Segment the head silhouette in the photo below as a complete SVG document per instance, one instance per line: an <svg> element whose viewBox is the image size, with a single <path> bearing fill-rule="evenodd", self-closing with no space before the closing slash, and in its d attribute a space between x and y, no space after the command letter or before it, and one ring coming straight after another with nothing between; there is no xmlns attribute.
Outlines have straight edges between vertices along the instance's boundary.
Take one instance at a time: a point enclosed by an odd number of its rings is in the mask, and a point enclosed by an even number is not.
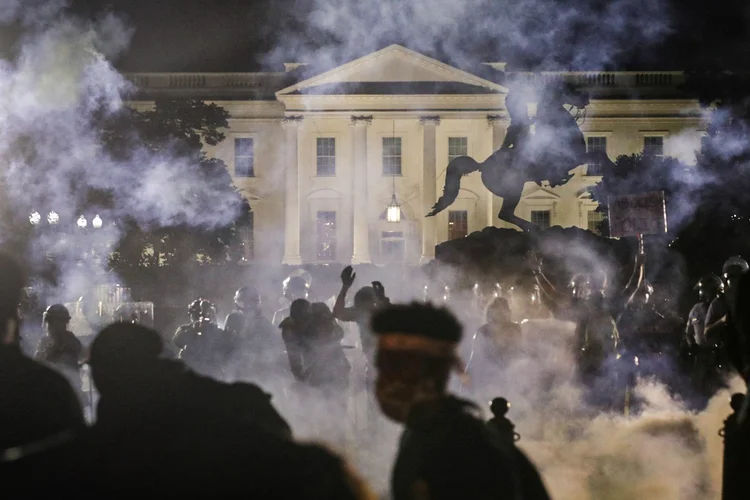
<svg viewBox="0 0 750 500"><path fill-rule="evenodd" d="M163 348L163 341L157 332L139 324L118 322L108 326L98 334L91 347L90 362L93 378L98 390L102 395L123 390L135 390L145 382L149 380L159 362L159 358Z"/></svg>

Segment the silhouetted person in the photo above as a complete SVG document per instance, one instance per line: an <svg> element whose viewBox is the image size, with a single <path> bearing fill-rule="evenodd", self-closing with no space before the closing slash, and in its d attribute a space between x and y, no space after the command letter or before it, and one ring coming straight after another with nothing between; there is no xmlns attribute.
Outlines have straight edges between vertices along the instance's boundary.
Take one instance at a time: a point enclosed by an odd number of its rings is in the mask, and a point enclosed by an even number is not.
<svg viewBox="0 0 750 500"><path fill-rule="evenodd" d="M190 304L189 308L190 324L179 327L173 339L173 343L179 350L179 358L183 360L187 366L199 373L217 378L221 378L231 355L236 347L233 343L234 337L227 335L216 323L216 308L210 301L198 299Z"/></svg>
<svg viewBox="0 0 750 500"><path fill-rule="evenodd" d="M490 409L493 416L487 423L488 429L507 444L513 444L520 439L520 435L515 432L515 425L506 417L511 405L505 398L500 397L492 400L490 404Z"/></svg>
<svg viewBox="0 0 750 500"><path fill-rule="evenodd" d="M737 393L732 395L730 402L733 413L728 416L724 423L722 434L724 441L724 450L722 496L722 500L738 500L747 498L750 491L750 481L747 480L750 452L747 448L750 443L748 433L750 429L747 425L743 425L743 413L747 397L743 394Z"/></svg>
<svg viewBox="0 0 750 500"><path fill-rule="evenodd" d="M95 484L97 493L104 495L115 493L123 497L140 492L190 498L217 497L245 492L256 498L364 498L364 487L339 458L316 446L300 446L290 441L290 428L270 403L270 396L253 384L226 384L196 375L188 370L178 361L159 359L162 343L157 333L137 325L116 324L106 328L94 342L91 358L94 379L101 394L98 423L94 427L91 483Z"/></svg>
<svg viewBox="0 0 750 500"><path fill-rule="evenodd" d="M273 318L273 324L277 326L289 315L289 309L292 302L298 299L310 299L310 287L311 283L309 273L303 270L299 270L294 272L284 280L282 289L283 297L289 305L276 311Z"/></svg>
<svg viewBox="0 0 750 500"><path fill-rule="evenodd" d="M347 322L356 322L360 336L360 341L369 369L374 365L375 340L370 329L370 320L373 313L382 307L390 304L390 300L386 297L383 285L379 282L372 282L372 286L363 287L355 293L353 307L346 307L346 295L356 279L356 274L351 266L346 266L341 274L342 287L337 298L333 313L336 320Z"/></svg>
<svg viewBox="0 0 750 500"><path fill-rule="evenodd" d="M60 494L58 488L66 482L70 485L75 479L68 467L75 461L75 439L85 430L85 423L79 401L67 380L53 370L24 356L19 349L19 327L18 306L25 277L17 264L8 254L0 253L0 483L7 494L22 491L31 497L43 494Z"/></svg>
<svg viewBox="0 0 750 500"><path fill-rule="evenodd" d="M405 426L392 476L392 495L395 500L426 498L435 499L481 499L516 498L525 500L549 498L535 468L520 451L489 433L484 421L475 414L479 410L472 403L458 399L446 392L450 372L460 366L456 351L461 336L461 326L450 312L427 305L414 303L410 305L391 306L375 314L372 320L372 329L378 335L376 397L384 415Z"/></svg>
<svg viewBox="0 0 750 500"><path fill-rule="evenodd" d="M507 300L503 298L496 298L488 305L486 313L486 323L477 330L472 339L472 350L470 359L467 367L471 369L475 355L483 357L487 361L491 361L495 363L500 363L504 360L518 355L522 338L522 331L520 326L511 320L511 312Z"/></svg>
<svg viewBox="0 0 750 500"><path fill-rule="evenodd" d="M705 323L709 305L720 295L724 293L724 283L717 275L709 274L702 277L695 286L694 288L698 293L698 301L691 309L686 327L686 344L693 350L701 346L706 346L705 329Z"/></svg>
<svg viewBox="0 0 750 500"><path fill-rule="evenodd" d="M236 291L234 298L236 309L227 316L224 325L225 332L228 337L236 339L237 348L231 362L232 368L240 374L243 379L266 379L281 373L279 368L285 362L284 355L284 347L278 331L273 325L263 314L261 307L261 295L254 286L246 285Z"/></svg>
<svg viewBox="0 0 750 500"><path fill-rule="evenodd" d="M81 342L68 329L71 317L67 308L61 304L55 304L48 307L43 316L43 323L46 334L42 339L37 349L35 356L37 360L45 362L69 373L78 373L83 350Z"/></svg>
<svg viewBox="0 0 750 500"><path fill-rule="evenodd" d="M311 304L303 299L297 299L292 303L289 316L280 324L292 372L296 380L310 386L328 390L341 395L348 386L348 379L350 367L340 343L343 337L343 330L336 322L326 304L320 303Z"/></svg>

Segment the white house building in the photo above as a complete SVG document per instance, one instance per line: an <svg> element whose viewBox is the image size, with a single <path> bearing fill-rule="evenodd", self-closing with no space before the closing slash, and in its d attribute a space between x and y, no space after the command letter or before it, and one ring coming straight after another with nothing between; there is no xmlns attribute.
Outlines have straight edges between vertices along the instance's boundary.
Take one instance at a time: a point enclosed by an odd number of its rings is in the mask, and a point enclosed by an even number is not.
<svg viewBox="0 0 750 500"><path fill-rule="evenodd" d="M207 152L226 161L239 190L249 199L254 214L251 226L243 229L247 258L267 264L420 262L434 258L434 245L492 225L504 226L496 217L502 201L483 188L478 172L464 177L458 201L435 218L424 217L441 193L449 160L464 154L482 161L501 145L509 121L504 105L506 87L397 45L393 45L303 81L294 78L298 64L288 64L285 73L144 73L128 75L141 90L137 106L147 106L156 96L188 96L215 102L231 113L227 139ZM592 72L586 73L509 73L507 77L532 83L558 77L579 83L593 96L581 127L590 148L605 149L610 158L645 150L656 155L685 155L685 150L698 149L704 125L697 101L680 93L681 72ZM583 165L568 184L553 189L528 183L516 214L545 228L553 225L595 228L599 215L584 188L598 181L596 165ZM387 222L385 213L394 193L401 209L400 222ZM503 63L487 63L496 72L504 71Z"/></svg>

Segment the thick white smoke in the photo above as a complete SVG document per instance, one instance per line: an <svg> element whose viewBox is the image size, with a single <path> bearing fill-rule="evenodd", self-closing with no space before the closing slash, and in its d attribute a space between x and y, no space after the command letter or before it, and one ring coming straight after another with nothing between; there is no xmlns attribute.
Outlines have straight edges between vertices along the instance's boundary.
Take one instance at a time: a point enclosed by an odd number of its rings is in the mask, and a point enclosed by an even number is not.
<svg viewBox="0 0 750 500"><path fill-rule="evenodd" d="M86 267L78 264L94 249L106 256L122 235L122 223L129 218L144 227L161 227L179 224L191 227L210 228L227 225L236 219L241 207L220 198L221 189L202 178L192 160L172 152L168 144L156 152L136 144L126 160L113 157L103 146L100 123L115 114L124 112L125 100L134 90L130 83L113 68L111 61L127 48L132 30L113 14L107 13L94 20L85 20L66 14L66 1L4 1L0 5L0 22L23 27L15 58L0 64L0 157L3 161L2 179L8 194L8 202L17 209L38 212L42 218L34 232L29 257L37 267L45 261L47 253L54 253L64 287L58 291L60 296L81 295L106 271L106 258L87 260ZM76 224L91 188L110 193L113 200L112 207L96 209L103 223L100 230L91 231L94 213L87 214L87 230L78 230ZM60 216L55 228L45 220L51 210Z"/></svg>
<svg viewBox="0 0 750 500"><path fill-rule="evenodd" d="M619 63L621 59L660 41L670 32L670 26L667 3L663 1L627 0L600 2L595 0L551 2L536 0L507 1L469 0L458 2L450 0L388 0L377 2L353 2L346 0L316 0L309 2L294 2L294 8L287 9L288 25L278 38L278 45L266 58L266 63L277 67L284 62L300 62L310 64L313 68L330 67L346 62L393 43L400 43L427 55L438 55L447 62L461 67L478 65L477 57L488 57L495 61L516 62L522 66L573 69L601 69Z"/></svg>

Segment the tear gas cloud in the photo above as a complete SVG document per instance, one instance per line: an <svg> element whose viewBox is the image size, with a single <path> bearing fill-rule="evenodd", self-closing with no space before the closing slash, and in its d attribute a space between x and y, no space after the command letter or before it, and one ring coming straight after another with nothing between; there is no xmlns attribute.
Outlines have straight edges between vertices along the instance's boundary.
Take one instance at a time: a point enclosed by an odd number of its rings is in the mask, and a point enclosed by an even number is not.
<svg viewBox="0 0 750 500"><path fill-rule="evenodd" d="M219 188L198 174L196 160L175 154L168 146L157 152L135 145L125 160L113 157L102 146L101 129L96 125L103 119L125 112L125 99L133 93L132 85L112 67L111 61L127 47L132 31L112 13L106 13L94 20L84 20L65 14L66 2L47 1L19 2L4 0L0 3L0 22L19 24L25 28L17 45L17 57L0 64L0 156L6 166L2 173L9 203L16 208L39 212L42 218L39 229L47 230L46 214L52 210L60 216L56 232L34 231L30 250L33 265L42 265L47 252L54 250L61 277L67 288L58 292L60 296L72 294L82 295L95 275L106 270L106 259L100 260L100 269L84 269L78 265L83 253L93 248L111 248L123 234L114 223L129 219L144 227L164 227L180 224L198 228L212 228L226 225L235 220L241 208L230 202L216 203ZM104 223L101 231L75 231L75 225L91 189L112 193L113 205L97 211ZM95 214L85 214L90 223Z"/></svg>
<svg viewBox="0 0 750 500"><path fill-rule="evenodd" d="M271 67L279 68L282 63L291 61L310 64L315 69L333 67L394 43L400 43L416 51L430 55L437 55L448 63L464 67L468 64L476 69L478 65L477 54L507 62L517 61L522 64L547 69L602 69L613 66L636 50L642 55L646 48L661 41L670 32L669 9L666 1L624 0L601 2L595 0L550 2L538 0L505 1L475 0L456 2L449 0L388 0L375 3L340 0L314 0L306 3L295 2L294 8L288 9L286 29L282 28L276 49L270 52L264 60Z"/></svg>
<svg viewBox="0 0 750 500"><path fill-rule="evenodd" d="M113 190L119 202L114 209L101 213L105 229L67 240L50 233L40 233L31 248L33 260L43 261L46 251L56 250L68 285L85 290L94 271L78 265L81 249L115 243L122 234L108 222L128 216L147 226L187 223L202 228L232 221L235 208L213 204L210 211L193 190L194 182L184 161L166 152L135 151L127 163L120 162L103 152L93 121L95 113L118 113L132 88L108 61L125 48L131 31L110 14L90 23L64 16L65 2L28 2L0 1L0 21L20 21L27 27L17 59L0 66L0 154L5 160L4 181L13 202L66 215L73 226L87 187ZM574 363L568 347L573 328L568 324L551 321L525 323L524 351L503 366L489 366L496 373L490 381L478 377L464 395L482 403L496 396L505 396L514 404L510 414L523 438L520 445L540 467L555 500L615 498L718 498L720 441L716 433L728 411L728 394L718 394L706 411L695 415L669 396L660 385L645 381L638 388L647 408L637 419L597 413L587 407L573 373ZM475 0L465 1L379 2L371 12L350 1L318 0L296 13L318 38L312 40L286 32L283 44L266 58L270 64L292 60L332 66L398 40L423 53L443 52L452 62L469 60L481 45L503 59L505 42L543 63L565 66L608 66L633 46L643 47L660 40L670 30L663 2L615 1L597 9L593 3L495 2ZM332 397L297 397L279 382L286 374L281 366L278 373L259 381L274 393L274 400L302 438L328 440L353 460L378 490L386 490L400 428L363 409L368 399L365 386L352 379L349 417L344 425L331 418L330 408L340 403ZM479 311L459 306L468 342L482 318ZM399 269L384 269L378 278L386 284L404 282ZM455 271L444 269L438 276L450 286L460 281ZM20 147L27 139L34 143L32 160ZM354 373L361 373L361 360L353 354ZM357 334L350 330L347 344Z"/></svg>

